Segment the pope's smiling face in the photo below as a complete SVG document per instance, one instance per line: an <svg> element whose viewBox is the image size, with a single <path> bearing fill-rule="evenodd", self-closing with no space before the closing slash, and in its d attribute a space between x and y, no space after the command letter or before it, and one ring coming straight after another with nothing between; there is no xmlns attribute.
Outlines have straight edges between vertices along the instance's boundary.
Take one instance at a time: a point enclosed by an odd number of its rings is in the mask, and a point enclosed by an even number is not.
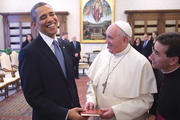
<svg viewBox="0 0 180 120"><path fill-rule="evenodd" d="M48 5L44 5L44 6L39 7L35 10L36 14L35 26L37 27L39 31L48 36L52 38L54 38L57 32L58 25L58 21L57 17L54 12L52 8Z"/></svg>

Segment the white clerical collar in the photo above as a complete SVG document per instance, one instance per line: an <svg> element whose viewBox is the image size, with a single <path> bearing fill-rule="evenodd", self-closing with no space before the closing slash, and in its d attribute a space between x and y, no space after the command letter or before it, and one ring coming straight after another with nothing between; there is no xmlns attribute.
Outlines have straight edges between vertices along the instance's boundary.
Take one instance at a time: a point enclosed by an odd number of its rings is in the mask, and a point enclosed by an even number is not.
<svg viewBox="0 0 180 120"><path fill-rule="evenodd" d="M131 47L132 46L128 43L127 47L122 51L118 53L113 54L114 56L119 57L128 53Z"/></svg>
<svg viewBox="0 0 180 120"><path fill-rule="evenodd" d="M180 68L180 65L178 66L174 69L168 72L164 72L162 71L163 74L169 74L175 71Z"/></svg>
<svg viewBox="0 0 180 120"><path fill-rule="evenodd" d="M41 36L46 43L49 47L52 45L53 40L56 40L57 42L57 37L55 35L55 39L51 38L48 36L40 32L39 32Z"/></svg>

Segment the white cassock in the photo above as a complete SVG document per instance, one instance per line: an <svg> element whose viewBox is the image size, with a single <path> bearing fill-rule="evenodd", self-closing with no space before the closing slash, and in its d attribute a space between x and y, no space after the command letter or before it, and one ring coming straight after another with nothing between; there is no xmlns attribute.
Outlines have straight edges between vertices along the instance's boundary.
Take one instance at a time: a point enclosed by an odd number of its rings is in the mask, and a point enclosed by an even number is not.
<svg viewBox="0 0 180 120"><path fill-rule="evenodd" d="M90 78L90 82L88 84L88 88L86 98L87 96L87 102L93 102L97 108L107 108L112 107L115 117L110 120L145 120L145 115L151 107L154 100L153 99L152 93L157 93L156 81L150 62L142 55L138 52L129 44L128 44L127 48L121 52L116 54L111 54L108 49L104 50L100 53L97 56L90 67L88 73L88 77ZM102 84L107 80L107 86L103 95L103 88L104 88Z"/></svg>

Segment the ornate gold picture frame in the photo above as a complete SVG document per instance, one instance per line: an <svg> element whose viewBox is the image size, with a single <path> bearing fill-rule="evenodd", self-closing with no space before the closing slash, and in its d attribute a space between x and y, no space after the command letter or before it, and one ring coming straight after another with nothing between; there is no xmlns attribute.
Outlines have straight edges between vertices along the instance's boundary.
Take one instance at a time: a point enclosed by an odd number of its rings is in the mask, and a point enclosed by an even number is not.
<svg viewBox="0 0 180 120"><path fill-rule="evenodd" d="M105 37L107 27L113 22L114 22L114 14L115 0L80 0L80 7L81 25L81 43L105 43L105 41L106 35Z"/></svg>

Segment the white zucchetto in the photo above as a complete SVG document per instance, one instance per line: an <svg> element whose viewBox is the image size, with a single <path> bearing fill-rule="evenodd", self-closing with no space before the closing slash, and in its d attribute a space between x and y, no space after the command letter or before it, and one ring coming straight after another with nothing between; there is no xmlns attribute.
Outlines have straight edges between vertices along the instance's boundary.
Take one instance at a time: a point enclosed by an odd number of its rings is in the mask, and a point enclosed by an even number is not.
<svg viewBox="0 0 180 120"><path fill-rule="evenodd" d="M124 21L118 20L120 21L116 21L115 24L122 30L130 37L132 37L132 29L130 25L128 25L130 24Z"/></svg>

